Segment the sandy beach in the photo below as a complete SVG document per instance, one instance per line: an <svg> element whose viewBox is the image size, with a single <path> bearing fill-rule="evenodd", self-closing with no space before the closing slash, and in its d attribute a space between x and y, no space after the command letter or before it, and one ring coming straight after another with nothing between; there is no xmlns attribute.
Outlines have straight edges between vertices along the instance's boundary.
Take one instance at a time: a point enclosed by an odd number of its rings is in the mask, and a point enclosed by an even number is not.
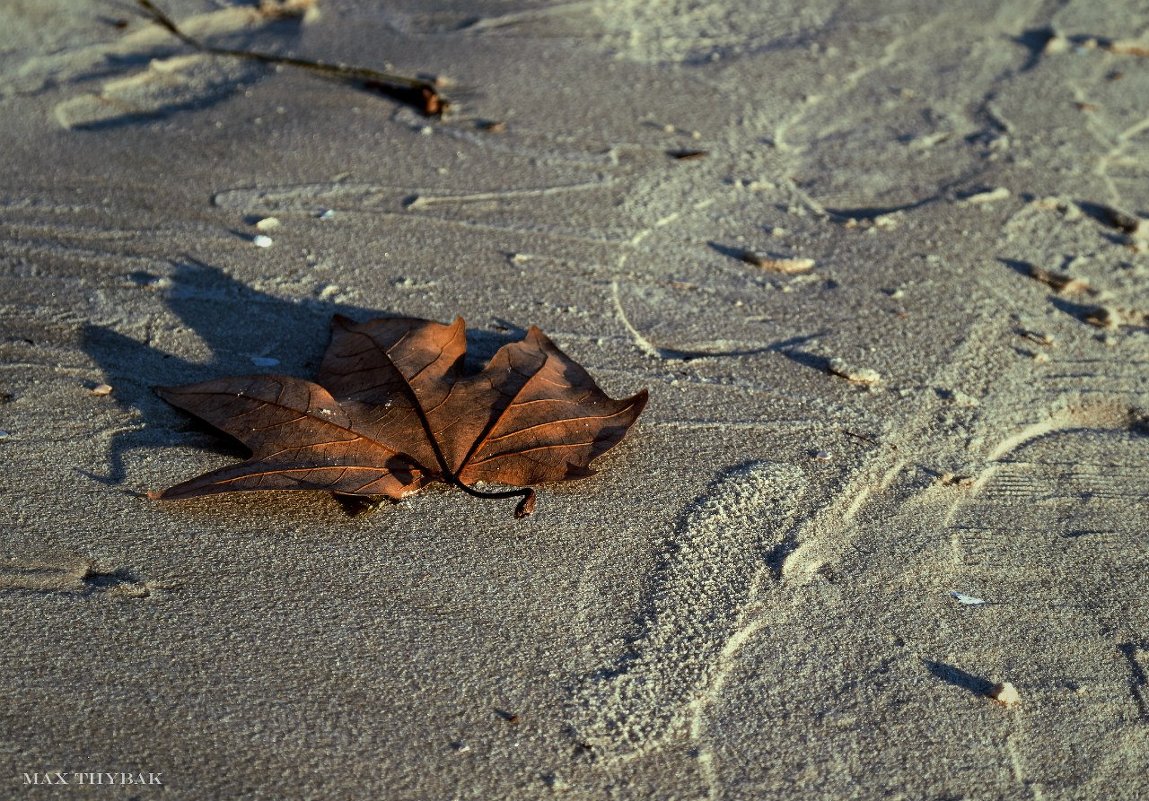
<svg viewBox="0 0 1149 801"><path fill-rule="evenodd" d="M0 34L0 580L0 799L889 799L1058 801L1149 797L1149 9L1132 2L830 2L524 0L274 3L168 0L160 5L187 34L213 47L348 64L429 80L452 105L442 118L333 76L194 50L124 0L15 0ZM247 456L242 447L157 398L153 388L263 372L315 378L336 313L361 322L389 314L466 323L471 367L537 325L617 399L649 389L646 411L590 479L538 486L537 512L517 521L512 501L478 499L441 484L356 517L325 492L235 493L171 502L146 495Z"/></svg>

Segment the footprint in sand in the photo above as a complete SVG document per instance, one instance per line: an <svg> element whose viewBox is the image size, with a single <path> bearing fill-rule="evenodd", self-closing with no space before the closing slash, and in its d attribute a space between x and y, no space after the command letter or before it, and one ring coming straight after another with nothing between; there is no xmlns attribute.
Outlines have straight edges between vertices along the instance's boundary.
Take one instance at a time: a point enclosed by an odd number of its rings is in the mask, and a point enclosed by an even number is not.
<svg viewBox="0 0 1149 801"><path fill-rule="evenodd" d="M668 541L646 592L639 632L628 650L613 663L585 679L574 694L571 716L579 740L609 759L653 751L666 739L687 729L698 708L720 685L726 661L760 624L748 611L757 595L757 586L783 555L807 479L797 467L775 463L754 462L729 470L682 514Z"/></svg>

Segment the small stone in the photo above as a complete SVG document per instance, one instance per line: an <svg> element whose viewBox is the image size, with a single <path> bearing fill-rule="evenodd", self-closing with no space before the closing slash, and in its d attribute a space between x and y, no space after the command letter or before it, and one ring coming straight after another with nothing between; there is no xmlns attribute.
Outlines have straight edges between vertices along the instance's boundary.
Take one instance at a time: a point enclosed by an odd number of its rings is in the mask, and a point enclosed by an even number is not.
<svg viewBox="0 0 1149 801"><path fill-rule="evenodd" d="M323 220L332 220L335 216L335 211L331 209L326 209L318 214L318 219Z"/></svg>
<svg viewBox="0 0 1149 801"><path fill-rule="evenodd" d="M90 389L90 395L97 397L101 397L110 395L114 389L110 384L102 383Z"/></svg>
<svg viewBox="0 0 1149 801"><path fill-rule="evenodd" d="M5 430L0 430L0 440L5 440L11 437L11 433Z"/></svg>
<svg viewBox="0 0 1149 801"><path fill-rule="evenodd" d="M1046 42L1043 48L1043 54L1048 55L1060 54L1068 51L1071 45L1070 41L1064 36L1055 34L1051 36Z"/></svg>
<svg viewBox="0 0 1149 801"><path fill-rule="evenodd" d="M274 230L282 225L277 217L268 217L259 220L255 224L256 229L263 232Z"/></svg>
<svg viewBox="0 0 1149 801"><path fill-rule="evenodd" d="M252 242L256 247L263 248L267 248L272 246L273 242L272 237L261 234L252 238Z"/></svg>
<svg viewBox="0 0 1149 801"><path fill-rule="evenodd" d="M1019 692L1016 687L1009 682L1002 682L994 685L989 694L994 700L1006 707L1015 707L1021 704L1021 697Z"/></svg>

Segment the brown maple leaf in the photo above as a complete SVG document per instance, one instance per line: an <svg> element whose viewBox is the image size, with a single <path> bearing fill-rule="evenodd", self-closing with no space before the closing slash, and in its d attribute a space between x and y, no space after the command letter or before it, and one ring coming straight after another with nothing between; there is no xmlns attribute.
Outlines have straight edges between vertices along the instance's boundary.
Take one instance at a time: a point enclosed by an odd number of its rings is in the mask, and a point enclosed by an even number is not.
<svg viewBox="0 0 1149 801"><path fill-rule="evenodd" d="M317 383L282 375L255 375L219 379L185 386L156 388L160 397L238 439L253 452L248 461L216 470L149 496L160 499L178 499L231 491L277 490L324 490L343 495L399 499L434 481L444 481L477 496L491 498L522 497L515 516L522 517L533 512L535 495L529 485L591 476L590 462L620 441L648 401L646 389L621 401L605 396L588 373L533 326L523 340L503 346L478 375L464 375L465 326L461 317L449 325L409 317L387 317L360 324L338 315L332 321L332 338L321 365ZM471 487L476 482L503 484L527 489L484 493Z"/></svg>

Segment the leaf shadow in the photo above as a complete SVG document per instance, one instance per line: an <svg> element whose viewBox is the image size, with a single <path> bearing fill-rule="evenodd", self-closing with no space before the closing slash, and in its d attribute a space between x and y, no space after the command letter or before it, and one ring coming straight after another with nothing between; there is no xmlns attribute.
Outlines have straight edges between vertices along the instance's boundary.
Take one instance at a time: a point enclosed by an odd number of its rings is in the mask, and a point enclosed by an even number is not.
<svg viewBox="0 0 1149 801"><path fill-rule="evenodd" d="M199 339L210 353L207 359L198 362L168 352L153 343L157 337L154 330L144 343L106 326L87 324L81 332L81 347L115 388L113 399L126 414L153 421L166 419L170 422L161 427L128 428L112 435L105 473L81 471L88 479L115 486L125 481L124 457L134 449L175 442L177 416L152 392L155 386L196 382L220 375L280 372L310 376L318 366L332 314L361 318L390 312L313 299L297 301L277 297L239 282L220 268L186 256L174 264L165 293L165 304L188 331L186 337ZM265 357L274 352L279 363L257 366L251 359ZM220 442L217 437L204 438L205 444ZM198 430L189 420L185 430Z"/></svg>
<svg viewBox="0 0 1149 801"><path fill-rule="evenodd" d="M187 384L227 375L278 373L314 379L328 341L331 319L336 313L359 321L404 313L400 310L372 308L311 298L295 300L278 297L238 281L221 268L184 255L166 277L137 273L129 277L141 285L163 286L165 304L188 332L177 330L174 336L199 339L209 356L201 362L175 355L154 344L155 330L145 343L105 326L87 324L81 334L81 347L115 389L113 400L127 415L162 424L126 428L111 435L105 472L77 471L88 479L108 485L122 485L126 478L125 458L132 450L185 442L187 433L199 434L198 444L226 455L245 456L247 451L207 424L172 409L153 393L156 386ZM521 338L526 329L501 324L498 331L468 330L468 366L475 370L503 345Z"/></svg>

